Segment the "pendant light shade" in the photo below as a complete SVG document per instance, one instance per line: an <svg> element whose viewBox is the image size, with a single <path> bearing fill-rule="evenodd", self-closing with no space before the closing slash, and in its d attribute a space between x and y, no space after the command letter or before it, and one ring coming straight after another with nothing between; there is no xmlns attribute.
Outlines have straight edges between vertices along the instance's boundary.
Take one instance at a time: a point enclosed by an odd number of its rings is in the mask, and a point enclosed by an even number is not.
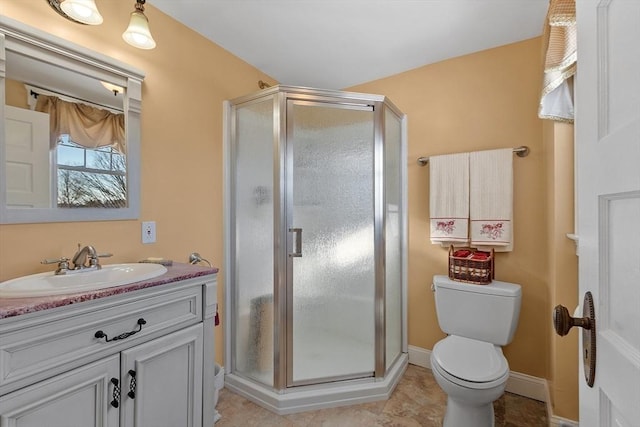
<svg viewBox="0 0 640 427"><path fill-rule="evenodd" d="M70 21L81 24L98 25L103 22L103 18L97 8L94 0L47 0L49 6L62 16ZM122 37L129 45L142 49L152 49L156 47L156 43L150 32L148 19L144 13L144 5L147 0L136 0L135 9L131 14L129 24Z"/></svg>
<svg viewBox="0 0 640 427"><path fill-rule="evenodd" d="M135 6L136 10L131 13L130 22L128 27L122 36L127 43L135 47L142 49L152 49L156 47L156 44L150 32L148 20L144 13L144 6L145 0L138 0Z"/></svg>
<svg viewBox="0 0 640 427"><path fill-rule="evenodd" d="M104 21L96 6L94 0L63 0L60 4L61 10L70 17L78 22L90 25L99 25Z"/></svg>

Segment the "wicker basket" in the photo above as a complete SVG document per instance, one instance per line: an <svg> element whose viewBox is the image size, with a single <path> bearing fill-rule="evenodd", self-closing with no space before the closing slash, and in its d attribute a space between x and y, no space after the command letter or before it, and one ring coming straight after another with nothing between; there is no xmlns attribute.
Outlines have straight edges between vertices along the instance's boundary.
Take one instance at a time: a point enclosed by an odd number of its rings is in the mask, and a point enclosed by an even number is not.
<svg viewBox="0 0 640 427"><path fill-rule="evenodd" d="M454 256L454 248L452 244L449 249L449 278L458 281L481 285L485 285L491 283L495 275L494 252L493 248L485 260L481 260L471 259L474 253L479 252L475 249L469 248L458 248L458 251L463 250L467 250L471 253L465 257L458 257Z"/></svg>

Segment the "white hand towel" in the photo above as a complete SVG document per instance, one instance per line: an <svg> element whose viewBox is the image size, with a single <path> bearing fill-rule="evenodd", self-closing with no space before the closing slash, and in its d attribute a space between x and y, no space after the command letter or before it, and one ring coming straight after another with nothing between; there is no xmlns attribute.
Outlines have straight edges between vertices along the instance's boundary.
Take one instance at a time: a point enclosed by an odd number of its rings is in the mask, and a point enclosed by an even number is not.
<svg viewBox="0 0 640 427"><path fill-rule="evenodd" d="M483 246L494 247L499 251L508 251L512 250L513 235L512 230L513 206L513 149L504 149L472 152L470 156L470 220L471 228L470 233L472 246Z"/></svg>
<svg viewBox="0 0 640 427"><path fill-rule="evenodd" d="M430 179L430 234L431 242L435 244L463 244L469 242L469 153L455 154L429 157Z"/></svg>

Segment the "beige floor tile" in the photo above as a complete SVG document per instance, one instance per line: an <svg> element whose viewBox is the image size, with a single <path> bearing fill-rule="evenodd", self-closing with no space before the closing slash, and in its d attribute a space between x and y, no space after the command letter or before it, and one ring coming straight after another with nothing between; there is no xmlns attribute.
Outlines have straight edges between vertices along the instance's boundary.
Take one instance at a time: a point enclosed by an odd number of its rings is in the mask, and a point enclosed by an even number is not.
<svg viewBox="0 0 640 427"><path fill-rule="evenodd" d="M430 370L410 364L389 400L385 401L360 404L343 407L317 410L282 416L277 415L226 389L221 390L220 397L217 408L222 416L221 420L216 423L214 427L361 427L433 427L440 426L446 405L446 397L435 381ZM496 417L496 427L540 427L548 425L545 403L509 393L505 393L494 405Z"/></svg>

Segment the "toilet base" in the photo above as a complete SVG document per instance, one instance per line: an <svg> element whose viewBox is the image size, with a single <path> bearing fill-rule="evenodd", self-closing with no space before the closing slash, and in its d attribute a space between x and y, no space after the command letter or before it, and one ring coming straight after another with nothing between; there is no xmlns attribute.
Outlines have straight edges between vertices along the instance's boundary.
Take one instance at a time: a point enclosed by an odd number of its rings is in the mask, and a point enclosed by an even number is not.
<svg viewBox="0 0 640 427"><path fill-rule="evenodd" d="M448 396L446 411L443 422L443 427L494 427L495 425L493 402L487 404L476 406L471 406L467 403L461 403Z"/></svg>

